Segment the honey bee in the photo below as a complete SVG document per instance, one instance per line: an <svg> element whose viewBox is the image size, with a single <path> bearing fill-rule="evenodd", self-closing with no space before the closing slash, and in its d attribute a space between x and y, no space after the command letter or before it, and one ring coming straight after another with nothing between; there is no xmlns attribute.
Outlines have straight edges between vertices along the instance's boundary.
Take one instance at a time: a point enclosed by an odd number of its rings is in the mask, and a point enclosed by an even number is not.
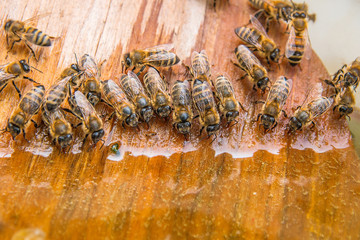
<svg viewBox="0 0 360 240"><path fill-rule="evenodd" d="M45 98L43 105L44 111L51 112L56 111L54 110L58 109L65 99L69 90L69 82L72 77L73 76L69 76L62 79L51 86L46 93Z"/></svg>
<svg viewBox="0 0 360 240"><path fill-rule="evenodd" d="M237 59L239 63L233 63L247 73L245 75L246 77L248 74L250 78L253 82L254 84L252 89L256 90L256 87L260 89L264 93L267 87L268 89L268 86L269 80L267 71L256 57L247 47L243 45L239 45L236 49L235 47L235 52Z"/></svg>
<svg viewBox="0 0 360 240"><path fill-rule="evenodd" d="M200 53L195 51L192 53L191 58L191 66L190 71L193 77L194 78L208 81L210 85L211 84L210 81L211 72L209 60L205 50L202 50Z"/></svg>
<svg viewBox="0 0 360 240"><path fill-rule="evenodd" d="M21 78L21 77L37 84L39 84L37 82L30 78L24 75L30 72L30 67L26 62L25 60L21 60L18 62L13 62L8 64L2 65L0 65L0 94L3 90L8 84L11 81L17 92L19 96L20 99L21 97L21 93L17 86L16 85L15 81L16 81Z"/></svg>
<svg viewBox="0 0 360 240"><path fill-rule="evenodd" d="M139 79L136 74L131 71L129 71L127 75L123 74L121 77L119 81L120 85L126 94L129 100L132 101L136 108L136 111L142 120L148 123L152 117L153 115L153 110L151 106L151 102L149 98L146 94L144 89Z"/></svg>
<svg viewBox="0 0 360 240"><path fill-rule="evenodd" d="M332 81L326 80L324 81L329 84L336 88L337 91L339 91L339 88L347 88L348 86L352 86L354 90L356 89L359 83L360 73L360 57L359 57L355 59L350 66L346 65L346 64L340 69L336 72L332 80Z"/></svg>
<svg viewBox="0 0 360 240"><path fill-rule="evenodd" d="M273 40L269 38L264 29L258 20L253 16L251 16L251 21L254 27L255 28L249 28L244 26L236 28L235 31L236 34L240 39L248 44L247 47L252 50L256 50L260 52L266 59L269 65L271 60L273 62L278 63L280 58L280 49L278 48Z"/></svg>
<svg viewBox="0 0 360 240"><path fill-rule="evenodd" d="M146 66L159 67L169 67L178 64L180 60L178 56L174 53L169 51L173 48L173 44L165 44L142 50L134 50L130 52L123 55L123 59L122 64L126 71L129 68L133 67L132 71L136 68L141 68L137 75L140 75L143 70L144 70Z"/></svg>
<svg viewBox="0 0 360 240"><path fill-rule="evenodd" d="M333 109L333 111L338 111L340 115L340 117L346 116L350 118L349 115L353 112L353 108L355 104L355 97L353 88L350 86L348 86L336 95L335 100L335 105Z"/></svg>
<svg viewBox="0 0 360 240"><path fill-rule="evenodd" d="M34 51L28 43L29 42L36 45L43 47L47 47L51 46L52 42L50 41L55 37L51 37L34 27L26 25L28 22L32 21L36 18L40 17L40 15L33 18L23 21L25 22L10 19L6 21L4 27L6 34L6 40L9 47L9 51L11 51L13 47L16 42L24 41L25 45L28 47L32 54L35 58L37 60L36 56Z"/></svg>
<svg viewBox="0 0 360 240"><path fill-rule="evenodd" d="M283 76L280 76L270 89L268 96L260 114L257 116L257 122L261 116L261 121L260 126L263 125L266 132L269 128L274 129L277 125L277 120L280 116L281 112L283 112L285 117L287 117L285 112L282 109L289 95L292 88L292 80L287 78Z"/></svg>
<svg viewBox="0 0 360 240"><path fill-rule="evenodd" d="M203 81L198 79L194 79L192 87L192 96L194 104L199 114L199 120L201 128L200 133L205 129L208 136L215 135L215 136L220 127L220 117L218 112L216 108L216 104L210 86L207 81Z"/></svg>
<svg viewBox="0 0 360 240"><path fill-rule="evenodd" d="M301 11L294 11L291 16L291 20L288 26L290 30L290 34L288 39L286 45L285 55L289 62L292 67L300 63L304 55L306 59L310 59L311 51L310 44L307 27L308 23L307 22L307 16L305 12Z"/></svg>
<svg viewBox="0 0 360 240"><path fill-rule="evenodd" d="M25 134L25 130L28 126L30 119L34 124L36 128L37 126L36 122L31 119L36 114L37 114L44 98L45 93L45 89L43 85L37 85L25 94L21 99L18 105L14 110L8 120L6 129L4 130L11 133L13 139L22 132L25 140L26 139Z"/></svg>
<svg viewBox="0 0 360 240"><path fill-rule="evenodd" d="M290 130L293 131L299 130L301 129L311 124L313 124L311 128L315 126L315 124L313 120L317 117L318 117L325 113L331 106L333 102L333 98L321 97L319 97L310 102L305 106L299 106L295 112L293 117L290 118L290 124L289 122Z"/></svg>
<svg viewBox="0 0 360 240"><path fill-rule="evenodd" d="M70 83L73 88L77 88L80 87L81 81L82 72L79 66L80 65L73 63L75 64L71 64L70 67L65 68L61 73L60 78L61 79L63 79L69 76L71 76Z"/></svg>
<svg viewBox="0 0 360 240"><path fill-rule="evenodd" d="M81 90L86 97L93 106L95 106L101 99L101 93L100 80L99 82L100 76L100 70L97 64L93 58L88 54L84 54L80 60L81 69L83 72L84 81L81 84L82 86Z"/></svg>
<svg viewBox="0 0 360 240"><path fill-rule="evenodd" d="M147 73L145 74L143 79L145 87L150 96L152 105L154 110L159 116L164 118L168 117L171 111L171 98L168 93L167 85L166 84L159 74L157 70L151 67L150 67Z"/></svg>
<svg viewBox="0 0 360 240"><path fill-rule="evenodd" d="M219 100L219 107L220 113L221 113L225 116L228 123L233 122L231 121L236 121L236 119L239 115L240 107L244 110L244 109L240 103L236 100L234 90L232 85L230 81L226 76L223 75L219 75L215 80L215 89L216 95Z"/></svg>
<svg viewBox="0 0 360 240"><path fill-rule="evenodd" d="M57 144L63 149L67 147L72 143L73 137L72 129L71 124L67 121L62 112L59 108L51 112L46 111L43 107L42 110L42 118L46 126L47 125L48 126L50 135L52 137L54 144Z"/></svg>
<svg viewBox="0 0 360 240"><path fill-rule="evenodd" d="M85 134L84 138L83 143L84 144L89 134L94 144L96 144L100 139L101 141L104 134L103 123L93 106L80 91L76 91L72 96L70 89L69 91L68 102L71 110L65 110L71 113L82 121L80 124L82 127Z"/></svg>
<svg viewBox="0 0 360 240"><path fill-rule="evenodd" d="M114 109L114 113L111 116L115 113L117 117L124 126L124 123L129 126L134 127L138 126L138 116L135 109L134 105L128 100L125 94L121 88L112 80L104 80L106 81L101 81L101 85L102 93L104 101Z"/></svg>
<svg viewBox="0 0 360 240"><path fill-rule="evenodd" d="M182 134L186 135L190 133L191 123L193 117L191 97L190 88L189 84L187 80L183 81L177 80L173 86L171 91L171 95L173 103L174 110L172 116L173 122L173 126Z"/></svg>

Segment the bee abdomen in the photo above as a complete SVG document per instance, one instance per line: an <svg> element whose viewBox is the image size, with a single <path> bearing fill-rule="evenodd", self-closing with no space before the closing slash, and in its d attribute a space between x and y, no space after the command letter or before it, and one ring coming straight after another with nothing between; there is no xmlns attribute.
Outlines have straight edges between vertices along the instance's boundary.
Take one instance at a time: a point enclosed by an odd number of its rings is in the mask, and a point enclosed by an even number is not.
<svg viewBox="0 0 360 240"><path fill-rule="evenodd" d="M29 33L26 35L26 39L32 43L33 43L40 46L51 46L51 40L49 36L41 31L33 27L28 27L25 31L25 33Z"/></svg>
<svg viewBox="0 0 360 240"><path fill-rule="evenodd" d="M306 40L302 37L300 36L296 36L295 39L294 43L290 44L288 51L290 51L292 52L291 56L288 57L290 64L294 65L299 64L304 54L305 48L305 44Z"/></svg>
<svg viewBox="0 0 360 240"><path fill-rule="evenodd" d="M249 41L249 38L252 36L254 36L254 40L255 39L259 39L260 37L260 34L254 29L245 27L239 27L235 29L235 32L240 39L248 43L251 43L251 41ZM254 35L259 35L258 37L257 37Z"/></svg>
<svg viewBox="0 0 360 240"><path fill-rule="evenodd" d="M259 9L263 9L264 7L264 1L262 0L249 0L249 3L255 8Z"/></svg>
<svg viewBox="0 0 360 240"><path fill-rule="evenodd" d="M19 107L20 105L20 109L26 113L33 115L33 114L37 113L41 105L44 98L45 92L45 88L43 85L39 85L29 90L31 91L27 92L21 101Z"/></svg>

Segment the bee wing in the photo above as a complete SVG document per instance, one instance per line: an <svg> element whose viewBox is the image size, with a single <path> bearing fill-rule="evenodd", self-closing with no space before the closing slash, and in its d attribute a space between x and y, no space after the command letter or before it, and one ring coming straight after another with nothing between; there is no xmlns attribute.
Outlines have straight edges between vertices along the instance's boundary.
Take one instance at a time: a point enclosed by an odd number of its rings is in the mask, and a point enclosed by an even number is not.
<svg viewBox="0 0 360 240"><path fill-rule="evenodd" d="M203 57L199 57L198 59L199 63L200 64L196 66L197 72L204 73L207 75L211 75L207 72L209 72L209 62ZM207 58L207 54L205 50L203 50L199 53L195 51L194 51L191 56L191 63L193 63L193 61L196 57L197 56L201 54L206 55ZM196 72L194 72L195 78L197 77Z"/></svg>
<svg viewBox="0 0 360 240"><path fill-rule="evenodd" d="M124 89L127 95L130 96L131 99L135 99L139 94L144 92L144 89L139 79L136 74L131 71L129 71L127 75L128 75L129 86L131 87Z"/></svg>
<svg viewBox="0 0 360 240"><path fill-rule="evenodd" d="M312 55L312 51L311 44L308 32L308 29L306 29L304 33L304 38L306 42L305 45L305 51L304 56L306 60L310 60L310 59Z"/></svg>
<svg viewBox="0 0 360 240"><path fill-rule="evenodd" d="M250 15L250 20L253 26L268 38L269 38L269 37L261 23L259 21L254 15Z"/></svg>
<svg viewBox="0 0 360 240"><path fill-rule="evenodd" d="M242 45L241 45L237 48L243 49L238 52L242 52L242 55L241 53L240 57L246 65L247 69L251 70L254 65L257 65L262 66L261 62L259 60L246 46Z"/></svg>
<svg viewBox="0 0 360 240"><path fill-rule="evenodd" d="M197 106L199 113L202 117L205 112L205 111L210 108L215 108L216 110L216 106L211 89L211 88L207 81L203 81L203 83L201 86L201 94L198 94L193 96L195 105Z"/></svg>
<svg viewBox="0 0 360 240"><path fill-rule="evenodd" d="M287 94L285 97L281 94L280 96L279 92L276 91L275 92L273 87L276 85L279 80L278 80L274 83L272 88L271 88L266 101L265 105L267 105L269 103L274 102L278 103L280 109L282 109L282 108L286 102L287 99L292 89L292 79L287 79L286 82L287 82L289 87L288 88ZM283 79L279 81L283 81L285 79ZM278 90L277 88L276 90Z"/></svg>
<svg viewBox="0 0 360 240"><path fill-rule="evenodd" d="M162 50L169 51L173 49L174 48L174 44L172 43L168 43L170 44L165 44L159 45L152 47L144 49L144 51L151 51Z"/></svg>
<svg viewBox="0 0 360 240"><path fill-rule="evenodd" d="M74 94L75 100L78 107L85 121L89 118L89 116L95 113L97 113L96 112L94 108L84 95L82 92L78 91L77 90Z"/></svg>
<svg viewBox="0 0 360 240"><path fill-rule="evenodd" d="M91 56L87 54L84 54L80 60L81 67L84 71L87 76L90 77L99 77L100 74L98 66L94 59Z"/></svg>
<svg viewBox="0 0 360 240"><path fill-rule="evenodd" d="M152 88L157 89L161 92L166 95L167 93L167 86L165 82L161 76L160 75L158 71L154 68L150 67L148 71L151 74L155 75L157 79L157 81L153 81L154 87Z"/></svg>
<svg viewBox="0 0 360 240"><path fill-rule="evenodd" d="M311 113L312 117L312 119L323 114L324 113L330 108L333 103L333 98L320 97L320 98L314 100L307 105L308 108Z"/></svg>
<svg viewBox="0 0 360 240"><path fill-rule="evenodd" d="M149 56L145 58L144 58L143 62L148 62L150 63L154 61L159 61L171 59L176 57L176 54L171 52L160 52Z"/></svg>
<svg viewBox="0 0 360 240"><path fill-rule="evenodd" d="M293 27L292 28L291 26L290 31L289 37L286 44L285 56L288 58L289 58L294 55L295 52L292 50L290 49L292 49L291 45L295 42L296 34L295 36L295 31Z"/></svg>
<svg viewBox="0 0 360 240"><path fill-rule="evenodd" d="M51 13L52 12L48 12L48 13L39 14L31 18L24 20L23 22L27 24L38 20L45 17L49 16Z"/></svg>
<svg viewBox="0 0 360 240"><path fill-rule="evenodd" d="M5 65L0 66L0 88L7 82L9 82L7 81L16 77L16 75L7 73L4 69L7 64Z"/></svg>

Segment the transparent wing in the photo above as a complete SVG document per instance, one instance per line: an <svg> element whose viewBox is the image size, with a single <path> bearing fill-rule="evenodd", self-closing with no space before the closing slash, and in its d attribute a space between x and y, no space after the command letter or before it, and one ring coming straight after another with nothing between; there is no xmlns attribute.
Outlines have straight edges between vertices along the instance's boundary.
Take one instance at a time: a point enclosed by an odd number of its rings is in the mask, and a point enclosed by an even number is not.
<svg viewBox="0 0 360 240"><path fill-rule="evenodd" d="M129 79L128 80L129 87L128 87L124 89L126 94L132 99L135 99L140 93L144 93L144 89L139 79L136 74L131 71L129 71L128 74L127 73Z"/></svg>
<svg viewBox="0 0 360 240"><path fill-rule="evenodd" d="M333 103L333 98L319 97L321 98L318 98L309 103L308 106L307 106L312 115L312 118L315 118L321 115L327 111L331 106Z"/></svg>
<svg viewBox="0 0 360 240"><path fill-rule="evenodd" d="M144 49L144 51L155 51L162 50L169 51L173 49L174 48L174 44L172 43L168 43L170 44L165 44L159 45L152 47Z"/></svg>
<svg viewBox="0 0 360 240"><path fill-rule="evenodd" d="M149 62L151 63L153 61L160 61L165 60L172 59L176 57L176 54L171 52L158 52L160 53L156 53L149 56L145 58L144 58L143 62Z"/></svg>
<svg viewBox="0 0 360 240"><path fill-rule="evenodd" d="M4 66L0 67L0 88L7 82L11 79L15 78L16 76L17 75L7 73L6 71L5 73L5 67L8 65L2 65Z"/></svg>
<svg viewBox="0 0 360 240"><path fill-rule="evenodd" d="M92 115L96 112L94 108L91 104L87 99L83 93L79 91L76 91L74 94L75 100L78 107L85 121L89 118L90 115Z"/></svg>
<svg viewBox="0 0 360 240"><path fill-rule="evenodd" d="M165 82L161 77L158 71L154 68L150 67L148 72L153 75L156 79L157 80L153 81L154 86L153 87L158 90L165 94L167 94L167 86Z"/></svg>
<svg viewBox="0 0 360 240"><path fill-rule="evenodd" d="M97 77L97 79L100 75L99 69L97 64L93 58L88 54L84 54L81 58L80 60L80 64L82 69L87 76L88 77Z"/></svg>
<svg viewBox="0 0 360 240"><path fill-rule="evenodd" d="M199 53L195 51L192 53L191 58L192 68L195 69L194 74L193 72L195 79L199 73L200 76L201 75L205 74L205 75L209 76L209 69L210 71L209 63L206 51L204 50L203 50ZM193 65L194 61L197 58L198 63L196 64L198 65Z"/></svg>
<svg viewBox="0 0 360 240"><path fill-rule="evenodd" d="M235 95L234 94L234 90L232 85L230 79L227 74L223 74L216 77L215 82L216 95L222 100L226 97Z"/></svg>
<svg viewBox="0 0 360 240"><path fill-rule="evenodd" d="M51 13L52 12L48 12L48 13L39 14L31 18L24 20L23 22L27 24L38 20L45 17L49 16Z"/></svg>
<svg viewBox="0 0 360 240"><path fill-rule="evenodd" d="M292 86L292 79L285 79L284 77L280 77L273 85L271 88L266 101L265 105L267 105L270 103L274 102L278 103L279 108L282 109L288 97L291 92Z"/></svg>
<svg viewBox="0 0 360 240"><path fill-rule="evenodd" d="M305 45L305 49L304 56L306 60L310 60L310 59L312 55L312 51L311 44L308 32L308 29L306 29L304 33L304 38L306 42Z"/></svg>
<svg viewBox="0 0 360 240"><path fill-rule="evenodd" d="M295 31L293 27L292 28L291 26L290 31L289 37L286 44L285 53L286 58L289 58L294 55L295 51L293 50L291 46L295 43L295 37L296 39Z"/></svg>
<svg viewBox="0 0 360 240"><path fill-rule="evenodd" d="M257 65L262 66L261 62L258 59L246 46L242 45L241 44L238 48L238 51L242 53L240 56L240 57L245 64L247 68L247 69L251 70L254 65Z"/></svg>
<svg viewBox="0 0 360 240"><path fill-rule="evenodd" d="M250 15L250 20L253 26L268 38L269 38L269 37L266 32L264 28L257 18L254 15Z"/></svg>
<svg viewBox="0 0 360 240"><path fill-rule="evenodd" d="M207 81L203 81L203 82L201 85L201 91L200 89L201 94L194 94L193 96L195 104L197 107L200 115L203 117L207 109L214 108L216 109L216 106L211 89Z"/></svg>

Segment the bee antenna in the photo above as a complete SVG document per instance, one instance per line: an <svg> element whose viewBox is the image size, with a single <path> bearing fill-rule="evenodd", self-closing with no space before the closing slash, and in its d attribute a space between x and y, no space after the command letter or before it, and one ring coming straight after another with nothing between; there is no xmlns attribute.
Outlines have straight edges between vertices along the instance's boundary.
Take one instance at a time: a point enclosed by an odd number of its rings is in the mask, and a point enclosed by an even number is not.
<svg viewBox="0 0 360 240"><path fill-rule="evenodd" d="M78 59L76 53L74 51L74 54L77 65L80 65L78 63Z"/></svg>
<svg viewBox="0 0 360 240"><path fill-rule="evenodd" d="M30 66L31 68L36 70L41 73L44 73L42 71L32 66Z"/></svg>
<svg viewBox="0 0 360 240"><path fill-rule="evenodd" d="M121 62L122 68L122 73L124 73L124 69L125 65L124 66L124 61Z"/></svg>
<svg viewBox="0 0 360 240"><path fill-rule="evenodd" d="M102 139L98 140L103 142L103 143L100 148L101 149L102 149L103 145L104 147L105 141Z"/></svg>
<svg viewBox="0 0 360 240"><path fill-rule="evenodd" d="M294 4L293 0L290 0L293 6L293 10L296 10L295 3Z"/></svg>

